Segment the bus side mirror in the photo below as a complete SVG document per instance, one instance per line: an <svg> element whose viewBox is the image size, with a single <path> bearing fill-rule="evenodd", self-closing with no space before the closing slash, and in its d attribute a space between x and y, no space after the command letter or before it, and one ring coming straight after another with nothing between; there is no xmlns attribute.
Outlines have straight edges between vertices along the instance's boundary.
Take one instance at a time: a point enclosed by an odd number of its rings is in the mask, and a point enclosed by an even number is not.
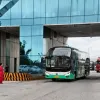
<svg viewBox="0 0 100 100"><path fill-rule="evenodd" d="M45 59L48 59L48 57L45 57Z"/></svg>
<svg viewBox="0 0 100 100"><path fill-rule="evenodd" d="M53 57L51 56L47 56L49 57L45 57L45 59L51 59Z"/></svg>

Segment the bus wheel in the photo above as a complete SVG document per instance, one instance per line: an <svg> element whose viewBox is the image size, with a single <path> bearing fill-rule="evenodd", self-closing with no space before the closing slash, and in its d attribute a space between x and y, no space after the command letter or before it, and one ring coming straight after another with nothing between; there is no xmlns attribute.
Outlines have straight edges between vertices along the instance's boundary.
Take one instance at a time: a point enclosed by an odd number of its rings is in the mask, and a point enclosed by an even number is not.
<svg viewBox="0 0 100 100"><path fill-rule="evenodd" d="M74 75L74 80L78 79L77 78L76 72L74 73L75 77Z"/></svg>
<svg viewBox="0 0 100 100"><path fill-rule="evenodd" d="M52 79L52 81L56 81L56 79Z"/></svg>
<svg viewBox="0 0 100 100"><path fill-rule="evenodd" d="M99 71L96 72L99 73Z"/></svg>
<svg viewBox="0 0 100 100"><path fill-rule="evenodd" d="M88 73L86 71L83 78L85 79L87 77Z"/></svg>

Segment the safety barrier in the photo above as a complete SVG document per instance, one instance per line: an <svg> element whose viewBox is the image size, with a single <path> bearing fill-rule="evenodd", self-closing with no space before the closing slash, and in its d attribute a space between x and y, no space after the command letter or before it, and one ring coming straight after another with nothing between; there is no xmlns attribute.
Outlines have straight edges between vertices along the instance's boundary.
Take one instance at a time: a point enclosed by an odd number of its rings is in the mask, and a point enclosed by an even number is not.
<svg viewBox="0 0 100 100"><path fill-rule="evenodd" d="M40 76L34 77L30 74L26 73L4 73L4 81L26 81L37 80L44 79L44 76Z"/></svg>

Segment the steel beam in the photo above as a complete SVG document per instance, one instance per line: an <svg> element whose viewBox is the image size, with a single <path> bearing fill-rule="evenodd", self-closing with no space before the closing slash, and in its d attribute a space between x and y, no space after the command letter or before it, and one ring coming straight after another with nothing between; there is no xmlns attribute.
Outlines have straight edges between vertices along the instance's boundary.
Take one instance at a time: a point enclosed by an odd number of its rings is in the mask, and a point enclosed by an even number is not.
<svg viewBox="0 0 100 100"><path fill-rule="evenodd" d="M11 8L20 0L11 0L10 2L5 5L5 6L0 9L0 17L1 17ZM0 0L0 5L2 1L3 0Z"/></svg>
<svg viewBox="0 0 100 100"><path fill-rule="evenodd" d="M2 1L3 0L0 0L0 5Z"/></svg>

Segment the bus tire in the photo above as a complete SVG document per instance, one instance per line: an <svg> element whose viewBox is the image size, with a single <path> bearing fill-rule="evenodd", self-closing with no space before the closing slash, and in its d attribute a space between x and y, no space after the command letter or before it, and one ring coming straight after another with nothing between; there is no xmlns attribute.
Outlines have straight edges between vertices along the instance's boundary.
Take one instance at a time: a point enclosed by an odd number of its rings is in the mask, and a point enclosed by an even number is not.
<svg viewBox="0 0 100 100"><path fill-rule="evenodd" d="M74 80L78 79L77 78L77 75L75 71L74 73L75 77L74 75Z"/></svg>
<svg viewBox="0 0 100 100"><path fill-rule="evenodd" d="M88 72L86 70L83 78L85 79L88 75Z"/></svg>
<svg viewBox="0 0 100 100"><path fill-rule="evenodd" d="M96 72L99 73L99 71Z"/></svg>
<svg viewBox="0 0 100 100"><path fill-rule="evenodd" d="M52 81L56 81L56 79L52 79Z"/></svg>

